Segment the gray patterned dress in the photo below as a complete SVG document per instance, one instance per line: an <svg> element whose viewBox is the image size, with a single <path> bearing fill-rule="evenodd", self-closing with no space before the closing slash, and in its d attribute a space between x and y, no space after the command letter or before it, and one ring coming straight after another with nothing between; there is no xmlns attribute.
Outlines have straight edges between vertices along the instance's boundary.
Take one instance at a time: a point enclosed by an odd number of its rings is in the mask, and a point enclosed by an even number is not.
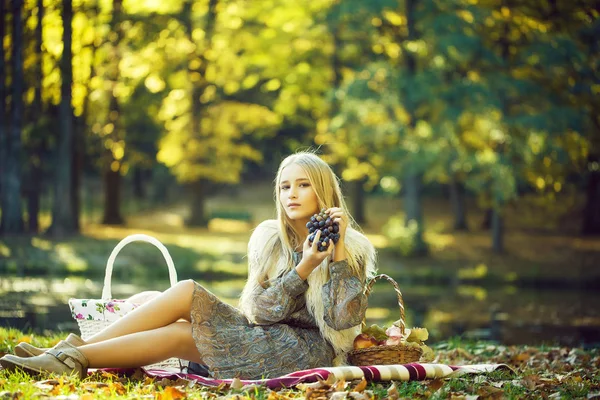
<svg viewBox="0 0 600 400"><path fill-rule="evenodd" d="M300 278L293 267L289 272L264 289L254 295L257 324L251 323L241 311L223 302L199 284L195 285L191 313L193 338L204 362L209 368L209 374L216 378L228 378L255 379L276 377L298 370L331 366L335 355L332 346L322 337L314 319L307 309L304 296L309 284ZM329 264L330 279L324 287L325 322L337 330L346 329L361 323L367 301L360 278L354 275L345 260ZM296 252L294 259L296 266L303 254Z"/></svg>

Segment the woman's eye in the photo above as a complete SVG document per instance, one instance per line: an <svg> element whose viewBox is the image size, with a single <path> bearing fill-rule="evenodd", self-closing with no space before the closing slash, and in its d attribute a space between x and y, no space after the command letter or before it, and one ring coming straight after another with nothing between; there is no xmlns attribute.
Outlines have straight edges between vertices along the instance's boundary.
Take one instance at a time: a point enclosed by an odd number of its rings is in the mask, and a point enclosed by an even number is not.
<svg viewBox="0 0 600 400"><path fill-rule="evenodd" d="M281 190L285 190L289 189L289 186L281 186Z"/></svg>
<svg viewBox="0 0 600 400"><path fill-rule="evenodd" d="M308 183L303 183L299 185L302 187L308 187L311 185Z"/></svg>

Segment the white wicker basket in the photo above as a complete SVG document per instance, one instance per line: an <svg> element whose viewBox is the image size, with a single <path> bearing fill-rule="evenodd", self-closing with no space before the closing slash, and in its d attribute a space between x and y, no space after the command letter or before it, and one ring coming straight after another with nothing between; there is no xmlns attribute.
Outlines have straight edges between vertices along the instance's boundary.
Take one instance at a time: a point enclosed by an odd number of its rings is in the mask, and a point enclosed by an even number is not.
<svg viewBox="0 0 600 400"><path fill-rule="evenodd" d="M135 234L126 237L116 245L109 257L106 268L103 290L101 299L69 299L69 304L73 318L78 322L82 339L86 340L137 307L139 305L126 300L112 299L111 283L113 266L116 256L125 245L135 241L141 241L151 243L159 249L167 263L171 287L177 283L177 275L173 261L168 251L162 243L152 236L141 234ZM144 368L164 369L181 371L187 367L188 361L171 358L161 362L145 366Z"/></svg>

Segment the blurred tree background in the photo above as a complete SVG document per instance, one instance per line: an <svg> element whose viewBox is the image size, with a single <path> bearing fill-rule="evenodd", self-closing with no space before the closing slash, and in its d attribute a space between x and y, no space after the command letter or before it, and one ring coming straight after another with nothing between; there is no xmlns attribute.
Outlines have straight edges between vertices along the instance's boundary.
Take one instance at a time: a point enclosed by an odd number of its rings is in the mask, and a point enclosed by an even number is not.
<svg viewBox="0 0 600 400"><path fill-rule="evenodd" d="M538 210L553 229L562 229L565 221L578 223L572 234L600 235L600 90L599 11L597 1L485 0L269 0L252 2L239 0L0 0L0 77L0 232L3 236L46 233L56 238L80 233L88 201L102 207L101 223L109 225L126 224L123 202L125 187L139 207L186 201L190 210L186 224L204 227L210 218L204 204L211 195L234 189L238 184L271 179L283 154L315 146L342 178L357 220L366 224L365 197L379 194L402 198L402 214L390 215L383 231L402 254L426 254L423 196L442 196L451 204L455 231L476 228L468 225L469 199L485 213L480 228L490 229L489 248L503 253L506 210L514 204Z"/></svg>

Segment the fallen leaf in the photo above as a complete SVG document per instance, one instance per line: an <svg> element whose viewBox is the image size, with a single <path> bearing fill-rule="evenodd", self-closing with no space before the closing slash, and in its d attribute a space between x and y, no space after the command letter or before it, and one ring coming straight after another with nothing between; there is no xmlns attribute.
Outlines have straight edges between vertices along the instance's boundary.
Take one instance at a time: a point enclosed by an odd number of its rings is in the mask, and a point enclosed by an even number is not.
<svg viewBox="0 0 600 400"><path fill-rule="evenodd" d="M58 385L58 381L54 380L48 380L44 381L34 382L33 386L39 389L44 391L48 391L52 390Z"/></svg>
<svg viewBox="0 0 600 400"><path fill-rule="evenodd" d="M324 381L320 380L319 381L311 383L301 383L295 386L298 388L303 391L306 391L310 389L323 389L321 388L330 387Z"/></svg>
<svg viewBox="0 0 600 400"><path fill-rule="evenodd" d="M328 391L329 390L320 388L318 389L312 388L308 388L306 391L306 399L309 400L314 400L327 399L327 395Z"/></svg>
<svg viewBox="0 0 600 400"><path fill-rule="evenodd" d="M237 390L241 389L244 385L239 378L236 377L235 379L234 377L230 385L231 388Z"/></svg>
<svg viewBox="0 0 600 400"><path fill-rule="evenodd" d="M502 398L503 396L504 391L501 389L488 385L483 385L485 386L480 386L478 390L477 389L477 394L482 397L495 399L498 398Z"/></svg>
<svg viewBox="0 0 600 400"><path fill-rule="evenodd" d="M3 391L1 392L0 393L0 397L1 399L12 400L19 400L23 398L23 393L19 391L13 392L7 391Z"/></svg>
<svg viewBox="0 0 600 400"><path fill-rule="evenodd" d="M534 390L537 386L538 381L539 383L539 376L535 375L527 375L529 376L525 376L522 380L523 386L530 390Z"/></svg>
<svg viewBox="0 0 600 400"><path fill-rule="evenodd" d="M362 380L354 387L353 391L356 392L361 392L365 390L367 386L367 382L363 377Z"/></svg>
<svg viewBox="0 0 600 400"><path fill-rule="evenodd" d="M346 385L347 387L347 383L344 379L340 379L332 385L332 387L333 391L338 392L345 391Z"/></svg>
<svg viewBox="0 0 600 400"><path fill-rule="evenodd" d="M512 361L515 363L523 363L527 361L531 358L531 355L528 353L519 353L512 358Z"/></svg>
<svg viewBox="0 0 600 400"><path fill-rule="evenodd" d="M347 393L345 392L333 392L329 397L330 400L338 400L347 399Z"/></svg>
<svg viewBox="0 0 600 400"><path fill-rule="evenodd" d="M101 382L83 382L81 385L82 388L87 391L92 392L100 388L105 388L109 386L107 383Z"/></svg>
<svg viewBox="0 0 600 400"><path fill-rule="evenodd" d="M354 392L349 392L348 395L351 399L356 400L370 400L371 398L368 394L364 393Z"/></svg>
<svg viewBox="0 0 600 400"><path fill-rule="evenodd" d="M103 370L100 371L102 378L109 380L116 380L118 379L118 375L116 375L116 374Z"/></svg>
<svg viewBox="0 0 600 400"><path fill-rule="evenodd" d="M157 400L168 400L183 399L187 397L186 392L182 391L176 387L172 386L166 386L162 393L158 393Z"/></svg>
<svg viewBox="0 0 600 400"><path fill-rule="evenodd" d="M388 388L387 393L387 398L391 400L395 400L399 399L399 393L395 383L391 383L393 384Z"/></svg>
<svg viewBox="0 0 600 400"><path fill-rule="evenodd" d="M441 388L444 384L445 383L443 380L439 379L434 379L428 384L428 388L433 392L435 392Z"/></svg>
<svg viewBox="0 0 600 400"><path fill-rule="evenodd" d="M337 380L337 379L334 374L330 374L324 382L326 384L330 386L332 386Z"/></svg>

